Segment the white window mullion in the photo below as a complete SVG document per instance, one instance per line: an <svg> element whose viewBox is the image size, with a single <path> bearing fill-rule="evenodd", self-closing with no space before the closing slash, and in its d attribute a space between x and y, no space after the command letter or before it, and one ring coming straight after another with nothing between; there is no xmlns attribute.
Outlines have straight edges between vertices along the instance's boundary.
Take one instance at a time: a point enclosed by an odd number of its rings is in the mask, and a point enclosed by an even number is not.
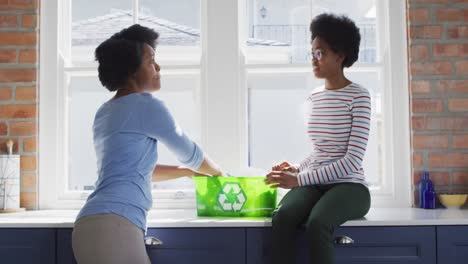
<svg viewBox="0 0 468 264"><path fill-rule="evenodd" d="M133 23L136 24L138 23L139 19L139 0L133 0Z"/></svg>
<svg viewBox="0 0 468 264"><path fill-rule="evenodd" d="M205 151L214 158L225 170L235 170L247 164L247 98L245 61L243 29L240 22L245 16L244 0L239 1L225 0L218 0L214 1L202 0L201 30L202 34L202 55L200 99L202 118L202 144Z"/></svg>
<svg viewBox="0 0 468 264"><path fill-rule="evenodd" d="M57 188L56 193L59 201L62 202L65 191L68 187L69 144L68 136L69 122L68 106L69 96L69 75L65 71L65 67L66 67L72 64L71 53L72 39L71 35L72 21L72 0L66 0L62 1L59 1L60 8L59 25L58 48L58 66L57 70L58 76L58 82L56 88L57 103L55 107L57 114L56 124L57 126L57 135L56 139L58 155L56 161L57 171L56 184Z"/></svg>
<svg viewBox="0 0 468 264"><path fill-rule="evenodd" d="M41 5L40 28L45 30L41 30L40 39L41 46L40 53L40 58L48 58L40 60L40 83L39 87L40 91L39 116L39 147L40 151L39 162L39 209L47 209L52 208L57 199L58 186L56 177L59 175L59 165L57 161L60 154L57 139L59 131L57 122L59 114L56 107L59 103L59 97L56 92L58 85L59 57L57 52L59 48L58 44L59 26L58 20L59 14L59 4L57 0L44 1Z"/></svg>
<svg viewBox="0 0 468 264"><path fill-rule="evenodd" d="M378 192L373 195L373 206L384 207L395 207L399 206L406 207L411 206L411 173L409 112L409 100L407 64L407 53L406 32L406 8L405 1L402 0L398 1L386 1L385 5L382 9L386 10L385 14L381 14L382 20L388 33L380 38L385 44L381 44L381 56L385 71L383 75L383 108L384 120L383 137L385 149L384 154L384 167L385 181L383 185L384 189Z"/></svg>
<svg viewBox="0 0 468 264"><path fill-rule="evenodd" d="M376 59L377 63L383 63L383 56L387 47L388 39L388 28L389 16L391 15L391 11L388 10L388 5L386 1L375 1L376 9L376 45L377 49L376 54Z"/></svg>
<svg viewBox="0 0 468 264"><path fill-rule="evenodd" d="M411 206L411 185L412 181L411 170L410 140L409 111L408 65L407 40L405 36L407 36L406 17L406 1L388 1L388 9L391 12L392 20L389 24L389 43L391 50L389 73L391 77L391 81L388 90L393 92L391 96L394 116L392 117L393 139L392 145L394 148L392 152L394 157L393 161L394 175L396 193L395 204L399 206Z"/></svg>
<svg viewBox="0 0 468 264"><path fill-rule="evenodd" d="M59 8L58 20L59 32L59 39L58 37L59 43L59 52L65 60L65 65L71 65L71 38L72 33L70 29L71 29L72 19L72 12L71 7L72 5L71 0L64 0L58 2Z"/></svg>

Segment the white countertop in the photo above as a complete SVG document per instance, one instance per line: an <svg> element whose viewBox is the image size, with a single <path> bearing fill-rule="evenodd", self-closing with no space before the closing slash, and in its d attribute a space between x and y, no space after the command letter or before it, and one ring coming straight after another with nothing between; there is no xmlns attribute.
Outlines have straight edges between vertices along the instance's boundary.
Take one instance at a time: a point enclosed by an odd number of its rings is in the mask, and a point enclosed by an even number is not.
<svg viewBox="0 0 468 264"><path fill-rule="evenodd" d="M468 225L468 209L443 209L427 210L415 208L372 208L365 218L346 222L343 226L410 226L433 225ZM271 226L271 218L232 218L210 217L197 217L195 210L159 210L151 210L148 217L148 228L188 227L258 227ZM0 228L72 228L78 210L40 210L38 211L30 211L18 213L0 214Z"/></svg>

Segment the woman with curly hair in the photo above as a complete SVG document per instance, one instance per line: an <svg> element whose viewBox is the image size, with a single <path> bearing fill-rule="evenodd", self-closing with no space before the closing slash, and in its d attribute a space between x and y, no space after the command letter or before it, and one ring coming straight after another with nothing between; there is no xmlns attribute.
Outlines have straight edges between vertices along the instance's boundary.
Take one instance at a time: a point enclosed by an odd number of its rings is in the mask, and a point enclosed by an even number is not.
<svg viewBox="0 0 468 264"><path fill-rule="evenodd" d="M104 87L116 94L99 108L95 116L93 127L93 137L98 166L98 178L95 189L78 215L72 235L72 245L75 258L79 264L97 263L106 264L150 263L144 244L144 235L146 231L146 215L152 206L151 181L174 179L183 176L191 176L199 172L209 175L222 175L220 168L180 129L163 101L150 94L160 89L160 67L155 61L155 50L158 33L149 28L136 24L115 34L97 47L95 54L98 65L99 79ZM184 166L155 165L158 159L157 143L162 143L170 149Z"/></svg>
<svg viewBox="0 0 468 264"><path fill-rule="evenodd" d="M288 162L284 162L273 167L265 182L276 187L291 189L284 197L273 214L272 223L272 263L295 263L295 233L305 225L306 236L310 243L308 247L311 263L320 264L334 264L334 248L333 237L334 229L348 220L360 218L366 215L370 207L370 196L362 165L369 134L371 111L371 100L368 90L346 78L342 69L352 66L358 58L360 39L360 33L354 22L347 17L330 14L322 14L314 18L310 26L311 36L313 74L318 78L325 80L324 86L312 92L307 99L307 133L311 143L311 153L299 163L293 165Z"/></svg>

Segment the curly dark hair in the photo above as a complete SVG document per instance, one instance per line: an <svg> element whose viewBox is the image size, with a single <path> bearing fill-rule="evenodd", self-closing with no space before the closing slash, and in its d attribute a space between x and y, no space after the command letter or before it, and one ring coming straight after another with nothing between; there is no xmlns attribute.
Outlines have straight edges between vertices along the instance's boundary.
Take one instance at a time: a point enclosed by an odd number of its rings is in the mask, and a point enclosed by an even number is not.
<svg viewBox="0 0 468 264"><path fill-rule="evenodd" d="M319 37L327 43L334 52L343 54L345 58L342 63L342 67L351 67L358 58L360 42L361 38L359 29L351 19L343 15L337 15L328 13L324 13L315 17L310 24L310 29L312 36L312 40Z"/></svg>
<svg viewBox="0 0 468 264"><path fill-rule="evenodd" d="M136 24L135 24L116 33L108 39L101 43L95 50L95 58L99 65L98 67L99 79L103 86L107 88L110 91L115 91L122 87L127 81L130 76L136 72L142 63L145 43L155 48L159 34L152 29Z"/></svg>

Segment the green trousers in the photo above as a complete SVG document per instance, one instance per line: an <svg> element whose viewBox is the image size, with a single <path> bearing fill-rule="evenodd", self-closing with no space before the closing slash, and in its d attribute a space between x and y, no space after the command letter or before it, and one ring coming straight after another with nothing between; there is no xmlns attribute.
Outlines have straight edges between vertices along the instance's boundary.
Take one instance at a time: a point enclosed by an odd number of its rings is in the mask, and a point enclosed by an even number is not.
<svg viewBox="0 0 468 264"><path fill-rule="evenodd" d="M272 218L272 263L277 264L292 264L296 263L295 256L297 252L295 243L297 231L304 225L307 239L309 243L307 246L309 250L310 258L312 264L334 264L334 252L333 235L335 228L348 220L360 218L366 215L370 207L370 194L368 188L362 184L354 183L338 183L340 184L320 185L298 187L291 190L285 195L274 212Z"/></svg>

